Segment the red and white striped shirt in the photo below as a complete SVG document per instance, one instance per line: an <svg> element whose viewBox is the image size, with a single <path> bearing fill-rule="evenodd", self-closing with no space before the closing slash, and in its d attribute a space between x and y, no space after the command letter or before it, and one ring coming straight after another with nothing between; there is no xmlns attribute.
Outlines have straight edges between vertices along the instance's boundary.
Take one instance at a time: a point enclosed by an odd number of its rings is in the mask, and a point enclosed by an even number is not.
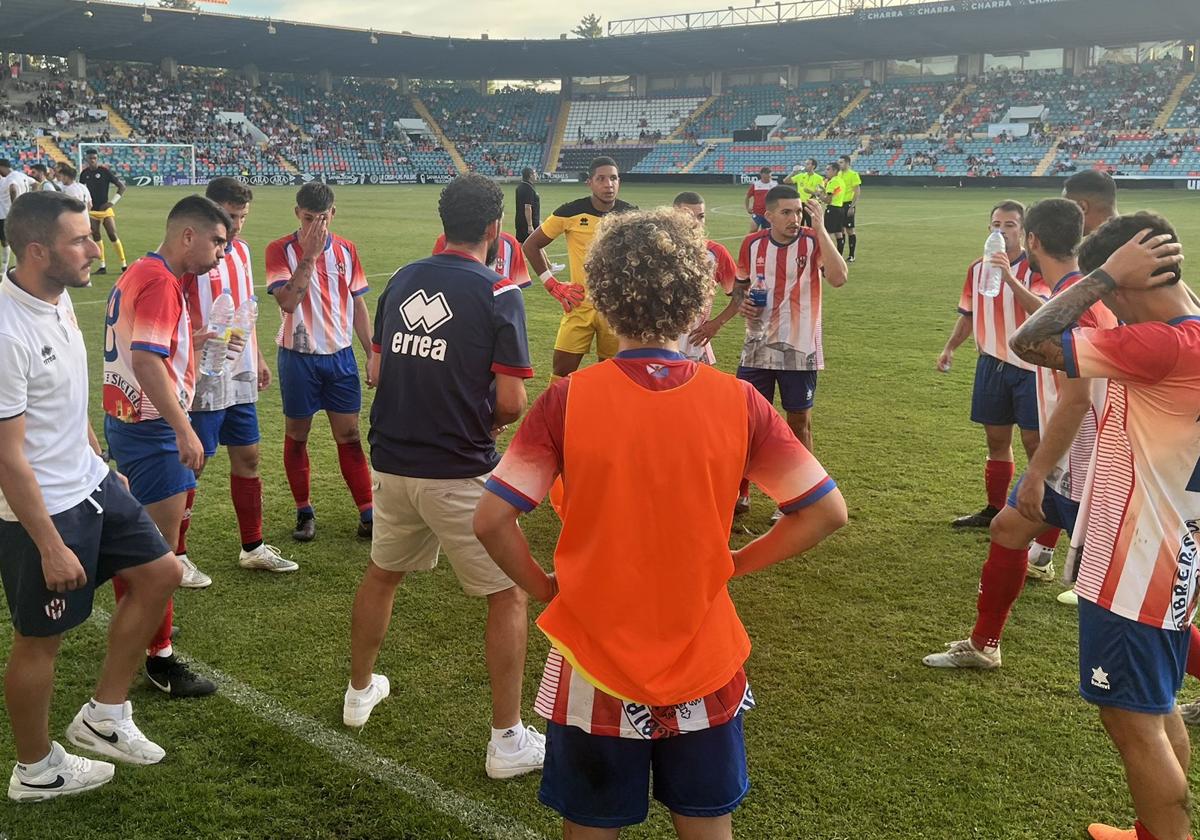
<svg viewBox="0 0 1200 840"><path fill-rule="evenodd" d="M1018 303L1007 283L1002 283L1000 293L994 297L985 297L980 290L983 277L983 259L973 263L968 270L958 306L958 313L971 319L978 352L1031 372L1035 367L1012 352L1008 344L1010 338L1029 316ZM1031 269L1026 255L1023 251L1019 258L1011 263L1013 274L1024 285L1043 297L1049 297L1049 291L1039 275Z"/></svg>
<svg viewBox="0 0 1200 840"><path fill-rule="evenodd" d="M737 276L737 266L727 248L719 242L708 240L706 246L709 258L713 264L714 280L718 288L727 295L731 293ZM702 346L694 346L689 339L690 332L707 321L711 315L712 307L711 302L694 324L678 340L679 352L691 360L711 365L716 363L715 353L710 342Z"/></svg>
<svg viewBox="0 0 1200 840"><path fill-rule="evenodd" d="M284 313L277 341L280 347L299 353L331 355L352 345L355 299L368 291L366 277L354 243L330 233L324 251L316 259L307 293L293 313ZM302 257L298 234L294 233L270 243L266 253L267 289L272 293L291 279Z"/></svg>
<svg viewBox="0 0 1200 840"><path fill-rule="evenodd" d="M232 242L222 261L204 277L198 279L194 274L183 277L183 292L191 320L197 328L208 325L214 300L223 293L231 294L236 309L255 294L253 281L250 249L247 243L239 238ZM231 406L256 402L258 398L257 379L258 343L255 329L247 336L247 344L232 370L220 375L207 376L199 372L192 410L197 411L223 410Z"/></svg>
<svg viewBox="0 0 1200 840"><path fill-rule="evenodd" d="M487 267L495 271L503 278L512 281L517 287L524 289L531 285L531 281L521 245L512 234L501 231L495 258ZM444 232L437 237L432 253L434 256L446 251L446 238Z"/></svg>
<svg viewBox="0 0 1200 840"><path fill-rule="evenodd" d="M821 264L822 258L819 243L812 228L801 228L797 239L789 244L779 244L772 239L770 229L747 236L742 244L738 262L738 277L754 283L760 276L767 286L766 333L765 338L745 341L740 362L741 366L761 369L814 371L823 369Z"/></svg>
<svg viewBox="0 0 1200 840"><path fill-rule="evenodd" d="M1195 611L1197 590L1197 533L1200 529L1200 357L1200 316L1186 316L1170 322L1139 323L1107 329L1079 328L1063 335L1067 374L1074 377L1110 379L1108 397L1099 425L1095 454L1078 517L1082 553L1076 590L1080 597L1125 618L1169 630L1187 630Z"/></svg>
<svg viewBox="0 0 1200 840"><path fill-rule="evenodd" d="M1099 418L1105 404L1108 384L1106 379L1092 379L1087 383L1091 393L1091 404L1069 449L1046 478L1046 483L1059 493L1076 502L1082 501L1084 485L1094 452ZM1036 368L1039 420L1039 428L1045 430L1050 418L1058 407L1062 384L1066 376L1064 372L1040 366ZM1105 329L1117 326L1116 317L1101 303L1097 302L1079 318L1078 326ZM1082 276L1079 272L1073 272L1060 280L1054 288L1053 295L1058 295L1075 285Z"/></svg>

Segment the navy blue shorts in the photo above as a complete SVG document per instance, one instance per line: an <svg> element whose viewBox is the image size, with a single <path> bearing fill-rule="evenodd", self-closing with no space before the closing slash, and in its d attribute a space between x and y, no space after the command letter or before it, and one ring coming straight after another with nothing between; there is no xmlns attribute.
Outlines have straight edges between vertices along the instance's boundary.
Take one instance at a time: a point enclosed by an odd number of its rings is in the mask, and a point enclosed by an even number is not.
<svg viewBox="0 0 1200 840"><path fill-rule="evenodd" d="M210 458L215 455L218 445L227 446L249 446L257 444L260 439L257 411L255 402L230 406L226 409L211 411L195 411L190 414L191 425L203 445L205 457Z"/></svg>
<svg viewBox="0 0 1200 840"><path fill-rule="evenodd" d="M600 828L616 828L643 823L648 813L648 792L653 771L653 796L674 813L692 817L719 817L736 809L749 790L742 718L740 714L724 725L687 734L652 740L590 735L579 728L547 723L547 746L538 800L575 824Z"/></svg>
<svg viewBox="0 0 1200 840"><path fill-rule="evenodd" d="M170 550L153 521L111 471L89 497L71 509L52 516L51 520L66 545L76 555L87 575L87 584L80 589L59 593L46 588L39 550L21 523L0 520L0 573L14 629L23 636L46 637L60 634L82 623L91 615L95 589L121 571L153 561L168 554Z"/></svg>
<svg viewBox="0 0 1200 840"><path fill-rule="evenodd" d="M766 229L770 227L770 222L762 215L756 214L752 214L752 218L754 222L760 230Z"/></svg>
<svg viewBox="0 0 1200 840"><path fill-rule="evenodd" d="M813 408L818 376L818 371L793 371L752 368L739 366L736 375L738 379L748 382L766 398L768 402L774 402L776 384L778 384L782 406L787 412L798 412Z"/></svg>
<svg viewBox="0 0 1200 840"><path fill-rule="evenodd" d="M106 415L104 428L110 454L116 462L118 469L128 479L133 496L143 505L150 505L196 488L195 472L181 463L175 432L163 418L135 423L125 423Z"/></svg>
<svg viewBox="0 0 1200 840"><path fill-rule="evenodd" d="M1042 511L1044 521L1050 526L1062 529L1069 534L1073 533L1077 518L1079 507L1079 503L1057 492L1049 484L1045 484ZM1017 496L1021 483L1026 479L1023 474L1013 487L1007 501L1008 506L1015 509L1017 505Z"/></svg>
<svg viewBox="0 0 1200 840"><path fill-rule="evenodd" d="M1149 714L1168 714L1174 709L1176 696L1182 685L1185 674L1191 630L1167 630L1120 616L1080 597L1078 606L1079 610L1080 693L1085 700L1096 705Z"/></svg>
<svg viewBox="0 0 1200 840"><path fill-rule="evenodd" d="M1015 424L1024 430L1037 431L1039 427L1035 373L1007 363L982 353L978 358L975 375L970 419L976 423L997 426L1010 426Z"/></svg>
<svg viewBox="0 0 1200 840"><path fill-rule="evenodd" d="M283 410L286 417L296 419L310 418L320 410L351 415L361 410L361 389L359 369L352 348L348 347L333 354L306 354L279 348L277 364Z"/></svg>

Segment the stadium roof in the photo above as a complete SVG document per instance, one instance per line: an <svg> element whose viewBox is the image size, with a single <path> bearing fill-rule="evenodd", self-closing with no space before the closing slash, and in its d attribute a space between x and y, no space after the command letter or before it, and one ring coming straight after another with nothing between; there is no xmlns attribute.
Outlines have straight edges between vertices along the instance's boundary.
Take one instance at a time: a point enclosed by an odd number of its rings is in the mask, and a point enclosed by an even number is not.
<svg viewBox="0 0 1200 840"><path fill-rule="evenodd" d="M207 12L188 12L92 0L1 0L4 25L0 29L0 51L63 56L79 48L91 59L154 62L171 56L184 65L237 68L253 62L261 71L312 74L325 69L338 76L480 79L546 78L642 73L690 72L870 58L913 58L935 55L1022 50L1200 37L1200 2L1189 0L957 0L902 7L899 17L874 9L840 17L732 27L606 37L593 40L488 40L423 36L274 21L275 34L268 34L267 20Z"/></svg>

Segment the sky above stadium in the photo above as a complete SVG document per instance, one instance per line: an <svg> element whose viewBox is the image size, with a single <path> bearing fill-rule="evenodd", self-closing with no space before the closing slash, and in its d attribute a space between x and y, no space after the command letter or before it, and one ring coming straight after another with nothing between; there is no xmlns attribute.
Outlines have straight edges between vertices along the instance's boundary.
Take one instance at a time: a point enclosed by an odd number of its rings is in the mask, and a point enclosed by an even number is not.
<svg viewBox="0 0 1200 840"><path fill-rule="evenodd" d="M478 37L485 32L492 38L554 37L575 27L583 15L593 12L601 16L603 26L608 20L725 7L729 2L706 0L657 0L652 9L638 0L605 0L574 5L546 5L530 2L500 3L489 0L461 0L456 3L429 3L422 0L357 0L351 3L331 2L327 0L231 0L227 6L203 3L201 8L218 12L398 32L406 30L419 35ZM751 5L739 1L734 5Z"/></svg>

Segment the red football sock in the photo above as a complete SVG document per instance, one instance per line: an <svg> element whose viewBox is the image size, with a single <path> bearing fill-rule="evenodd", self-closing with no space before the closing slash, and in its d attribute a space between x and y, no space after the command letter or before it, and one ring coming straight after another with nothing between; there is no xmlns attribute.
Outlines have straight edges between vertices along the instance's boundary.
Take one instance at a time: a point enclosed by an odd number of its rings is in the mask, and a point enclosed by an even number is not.
<svg viewBox="0 0 1200 840"><path fill-rule="evenodd" d="M743 478L739 485L739 497L747 497L749 494L749 490L750 484L749 479Z"/></svg>
<svg viewBox="0 0 1200 840"><path fill-rule="evenodd" d="M298 441L285 434L284 451L284 465L287 478L297 509L311 508L310 493L310 465L307 450L307 441Z"/></svg>
<svg viewBox="0 0 1200 840"><path fill-rule="evenodd" d="M1014 476L1015 466L1013 462L987 459L985 470L985 482L987 497L987 504L997 510L1003 509L1006 503L1009 487Z"/></svg>
<svg viewBox="0 0 1200 840"><path fill-rule="evenodd" d="M163 619L148 646L147 651L148 655L152 655L170 646L171 642L170 638L173 621L173 599L169 599ZM123 598L128 588L124 581L119 577L113 577L112 581L115 597L118 602Z"/></svg>
<svg viewBox="0 0 1200 840"><path fill-rule="evenodd" d="M360 512L372 509L372 485L370 471L365 453L359 441L338 444L338 456L340 468L344 479Z"/></svg>
<svg viewBox="0 0 1200 840"><path fill-rule="evenodd" d="M981 575L980 591L977 603L977 620L971 638L976 647L997 646L1012 607L1023 589L1026 580L1027 550L1006 548L992 541Z"/></svg>
<svg viewBox="0 0 1200 840"><path fill-rule="evenodd" d="M245 545L262 542L263 525L262 508L262 483L260 477L246 478L230 474L230 488L232 501L239 527L241 542Z"/></svg>
<svg viewBox="0 0 1200 840"><path fill-rule="evenodd" d="M1057 528L1049 528L1041 534L1035 539L1036 543L1046 548L1054 549L1061 533L1061 529Z"/></svg>
<svg viewBox="0 0 1200 840"><path fill-rule="evenodd" d="M193 488L187 492L185 507L180 525L177 546L174 553L178 556L187 555L186 539L186 535L190 525L190 521L197 489Z"/></svg>
<svg viewBox="0 0 1200 840"><path fill-rule="evenodd" d="M1139 821L1135 821L1134 828L1136 834L1137 840L1157 840L1157 837L1153 834ZM1188 840L1192 840L1192 837L1189 833Z"/></svg>
<svg viewBox="0 0 1200 840"><path fill-rule="evenodd" d="M1200 679L1200 628L1192 624L1190 631L1189 647L1186 665L1186 673L1195 678Z"/></svg>

